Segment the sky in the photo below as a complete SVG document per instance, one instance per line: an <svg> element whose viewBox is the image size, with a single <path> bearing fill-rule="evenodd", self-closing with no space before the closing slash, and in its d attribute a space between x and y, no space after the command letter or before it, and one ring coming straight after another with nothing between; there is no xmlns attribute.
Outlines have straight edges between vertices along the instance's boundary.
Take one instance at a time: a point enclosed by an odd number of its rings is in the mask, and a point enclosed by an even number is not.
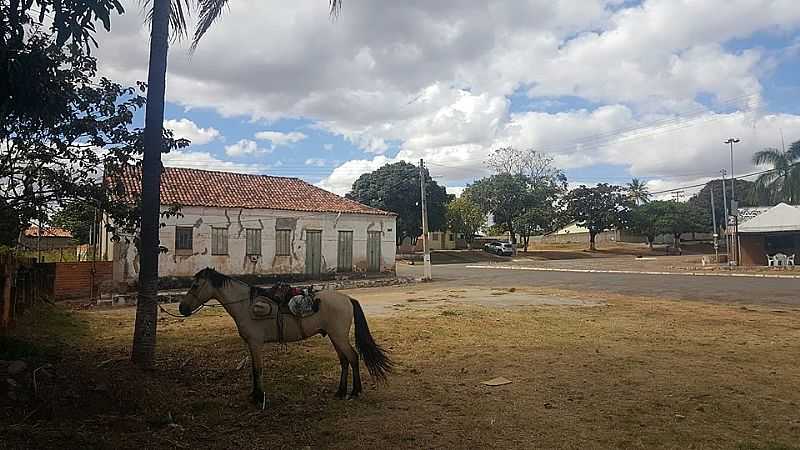
<svg viewBox="0 0 800 450"><path fill-rule="evenodd" d="M175 42L170 50L165 125L193 142L189 148L163 156L166 165L298 177L339 194L347 193L356 177L390 162L424 160L435 180L457 194L471 182L489 174L483 162L493 149L510 145L545 152L565 171L571 184L626 183L633 177L644 179L652 192L705 182L730 167L729 136L742 140L735 148L734 171L739 175L759 170L750 162L755 151L800 140L800 9L795 0L535 0L519 1L453 0L388 2L345 0L337 20L328 17L328 1L234 0L192 55L187 42ZM126 14L113 20L111 32L98 32L99 47L95 52L102 75L129 85L147 78L148 32L139 0L126 0Z"/></svg>

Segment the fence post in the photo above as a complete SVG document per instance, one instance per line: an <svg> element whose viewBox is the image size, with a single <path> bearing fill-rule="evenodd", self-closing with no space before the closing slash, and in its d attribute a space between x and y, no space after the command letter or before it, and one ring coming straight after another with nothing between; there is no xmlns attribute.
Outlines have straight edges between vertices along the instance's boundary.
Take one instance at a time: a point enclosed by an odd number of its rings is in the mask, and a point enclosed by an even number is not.
<svg viewBox="0 0 800 450"><path fill-rule="evenodd" d="M3 288L2 299L3 303L2 310L2 322L0 322L0 326L4 329L9 327L11 320L11 286L12 282L11 271L12 268L11 259L9 258L4 266L3 277Z"/></svg>

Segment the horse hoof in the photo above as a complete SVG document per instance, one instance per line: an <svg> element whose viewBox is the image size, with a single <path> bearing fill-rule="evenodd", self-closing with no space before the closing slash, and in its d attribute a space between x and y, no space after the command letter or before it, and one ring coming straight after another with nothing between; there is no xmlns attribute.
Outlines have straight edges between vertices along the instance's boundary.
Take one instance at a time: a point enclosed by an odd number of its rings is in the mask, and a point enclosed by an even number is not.
<svg viewBox="0 0 800 450"><path fill-rule="evenodd" d="M346 392L337 392L336 391L335 398L340 399L345 399L347 396Z"/></svg>
<svg viewBox="0 0 800 450"><path fill-rule="evenodd" d="M358 398L360 393L361 392L352 392L348 397L349 400L353 400Z"/></svg>

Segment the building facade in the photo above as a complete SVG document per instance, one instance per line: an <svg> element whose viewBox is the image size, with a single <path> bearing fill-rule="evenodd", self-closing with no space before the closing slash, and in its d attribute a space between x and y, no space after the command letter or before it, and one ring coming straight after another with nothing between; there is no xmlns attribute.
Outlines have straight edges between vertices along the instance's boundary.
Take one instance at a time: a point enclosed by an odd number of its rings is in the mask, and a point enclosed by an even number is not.
<svg viewBox="0 0 800 450"><path fill-rule="evenodd" d="M739 222L737 237L737 243L740 255L739 265L752 266L764 266L768 264L767 256L773 256L778 253L790 256L800 257L800 206L790 205L783 203L773 207L740 208L738 212Z"/></svg>
<svg viewBox="0 0 800 450"><path fill-rule="evenodd" d="M159 276L164 277L189 277L205 267L212 267L228 275L303 275L309 278L339 273L393 273L395 269L395 242L396 215L366 206L323 190L298 179L172 168L167 168L162 177L162 210L167 210L173 204L181 205L180 215L164 219L159 235L163 250L159 257ZM128 283L138 278L139 258L131 235L113 243L110 236L106 236L110 250L107 258L114 261L114 281ZM122 176L123 184L135 193L138 173L127 173Z"/></svg>

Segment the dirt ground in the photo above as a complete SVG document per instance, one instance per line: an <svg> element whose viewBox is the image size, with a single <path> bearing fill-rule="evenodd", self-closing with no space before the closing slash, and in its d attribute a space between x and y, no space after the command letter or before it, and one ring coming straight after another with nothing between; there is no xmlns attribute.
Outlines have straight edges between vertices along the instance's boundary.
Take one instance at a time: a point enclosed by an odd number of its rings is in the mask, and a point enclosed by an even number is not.
<svg viewBox="0 0 800 450"><path fill-rule="evenodd" d="M334 400L339 368L329 340L318 337L284 347L270 346L265 356L268 408L262 412L247 400L250 384L244 348L229 317L221 309L207 309L191 319L160 318L157 370L141 371L128 364L134 309L70 311L50 308L28 315L0 350L15 351L34 366L53 364L38 375L38 399L12 405L2 397L0 440L1 448L532 448L649 448L800 449L800 366L800 310L715 305L615 296L580 296L568 292L507 288L487 291L481 298L473 290L441 289L431 283L387 290L367 289L352 292L365 306L374 337L392 352L397 369L384 386L367 382L363 397L353 400ZM501 375L513 383L490 388L480 382Z"/></svg>

